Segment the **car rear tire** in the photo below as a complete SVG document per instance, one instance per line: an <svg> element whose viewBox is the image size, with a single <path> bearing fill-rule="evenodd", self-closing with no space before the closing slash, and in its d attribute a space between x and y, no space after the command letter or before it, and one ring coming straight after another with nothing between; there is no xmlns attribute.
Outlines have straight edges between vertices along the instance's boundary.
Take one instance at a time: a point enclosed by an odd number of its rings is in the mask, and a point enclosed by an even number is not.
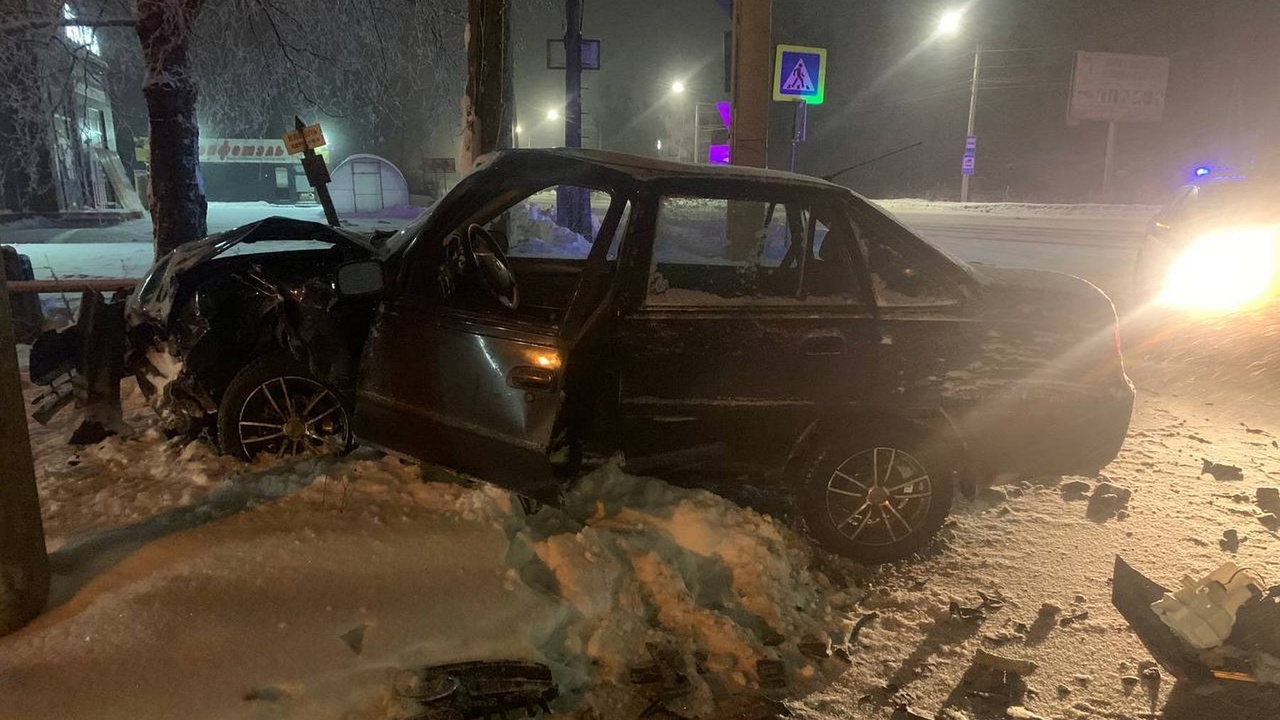
<svg viewBox="0 0 1280 720"><path fill-rule="evenodd" d="M249 460L264 454L278 458L299 455L324 455L345 452L352 443L350 412L338 391L315 377L299 362L284 355L268 355L251 362L233 378L221 400L217 420L219 445L224 452Z"/></svg>
<svg viewBox="0 0 1280 720"><path fill-rule="evenodd" d="M800 508L810 537L821 546L833 552L870 565L901 560L925 548L931 542L949 514L955 492L955 458L949 451L921 442L918 433L878 431L826 443L804 468Z"/></svg>

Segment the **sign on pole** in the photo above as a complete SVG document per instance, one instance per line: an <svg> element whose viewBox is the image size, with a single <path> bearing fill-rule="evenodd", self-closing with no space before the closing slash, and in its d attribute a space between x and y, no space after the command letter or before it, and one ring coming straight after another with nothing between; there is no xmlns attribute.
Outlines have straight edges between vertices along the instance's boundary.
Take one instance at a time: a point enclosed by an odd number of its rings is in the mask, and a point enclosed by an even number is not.
<svg viewBox="0 0 1280 720"><path fill-rule="evenodd" d="M965 155L962 159L962 174L966 176L971 176L974 174L976 165L976 158L972 155Z"/></svg>
<svg viewBox="0 0 1280 720"><path fill-rule="evenodd" d="M1157 122L1162 121L1170 64L1168 57L1143 56L1080 51L1076 53L1068 117L1072 121Z"/></svg>
<svg viewBox="0 0 1280 720"><path fill-rule="evenodd" d="M292 130L283 134L282 138L285 145L286 152L291 155L301 153L308 149L314 149L325 146L327 143L320 124L311 124L299 130Z"/></svg>
<svg viewBox="0 0 1280 720"><path fill-rule="evenodd" d="M580 47L581 57L581 69L597 71L601 69L601 41L597 39L582 38ZM546 68L552 70L566 70L567 56L564 39L548 39L546 49L547 59Z"/></svg>
<svg viewBox="0 0 1280 720"><path fill-rule="evenodd" d="M775 69L773 89L773 99L779 101L802 101L812 105L819 105L824 102L827 59L827 50L820 48L785 45L778 45L776 50Z"/></svg>

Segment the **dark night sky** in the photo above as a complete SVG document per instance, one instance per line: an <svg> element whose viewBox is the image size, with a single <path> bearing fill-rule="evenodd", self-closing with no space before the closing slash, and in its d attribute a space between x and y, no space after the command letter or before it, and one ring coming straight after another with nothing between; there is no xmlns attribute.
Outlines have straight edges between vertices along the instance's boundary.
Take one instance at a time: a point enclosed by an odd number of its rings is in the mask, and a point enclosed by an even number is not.
<svg viewBox="0 0 1280 720"><path fill-rule="evenodd" d="M1120 126L1118 164L1121 194L1131 200L1154 200L1180 181L1190 165L1204 161L1240 164L1274 155L1280 136L1280 1L1266 0L981 0L973 3L962 36L926 42L938 16L950 4L912 0L776 0L773 42L824 46L831 52L826 105L811 111L810 142L800 150L799 170L820 174L919 140L923 147L842 178L848 184L871 195L946 195L956 193L974 43L1003 52L984 54L983 67L990 86L981 93L977 128L982 144L975 190L982 199L1090 200L1100 181L1106 130L1100 122L1068 128L1065 117L1073 50L1170 55L1172 64L1165 123ZM586 107L602 134L605 147L651 153L654 140L671 131L649 107L666 107L663 94L673 78L682 78L710 99L722 98L722 36L730 21L713 0L586 0L585 35L602 38L605 69L587 76ZM561 101L563 75L546 69L544 39L563 32L558 2L516 15L518 105L527 139L538 145L560 144L560 130L542 121L546 108ZM770 163L785 164L788 109L775 107Z"/></svg>

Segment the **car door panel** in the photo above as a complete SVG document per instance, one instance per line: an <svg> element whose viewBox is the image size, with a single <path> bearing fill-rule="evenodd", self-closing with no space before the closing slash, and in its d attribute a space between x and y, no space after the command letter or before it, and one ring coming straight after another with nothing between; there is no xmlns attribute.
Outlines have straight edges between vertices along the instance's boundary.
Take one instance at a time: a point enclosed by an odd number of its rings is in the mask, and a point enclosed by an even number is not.
<svg viewBox="0 0 1280 720"><path fill-rule="evenodd" d="M563 396L559 375L562 359L554 332L537 326L517 323L495 324L492 319L448 308L433 307L422 297L406 295L387 301L371 333L357 398L355 432L362 440L428 462L441 463L536 496L554 482L548 451Z"/></svg>

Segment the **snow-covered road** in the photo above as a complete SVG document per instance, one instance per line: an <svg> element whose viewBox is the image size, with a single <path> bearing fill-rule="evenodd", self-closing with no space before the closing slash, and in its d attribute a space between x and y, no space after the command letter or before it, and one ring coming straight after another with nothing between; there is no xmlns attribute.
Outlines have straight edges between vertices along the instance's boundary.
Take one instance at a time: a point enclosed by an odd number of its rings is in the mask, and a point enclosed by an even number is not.
<svg viewBox="0 0 1280 720"><path fill-rule="evenodd" d="M1140 239L1154 208L1146 206L1090 206L966 205L908 200L888 200L879 202L915 231L964 260L997 265L1055 270L1084 277L1111 293L1125 292ZM113 239L108 242L81 242L94 235L87 228L62 238L48 229L13 232L0 225L0 241L15 243L19 251L30 256L38 277L60 276L140 277L151 264L150 223L139 222L109 229ZM210 206L210 231L227 229L274 213L320 221L319 209L269 205L265 203L223 203ZM365 220L369 227L392 227L397 219ZM23 238L40 240L25 244Z"/></svg>
<svg viewBox="0 0 1280 720"><path fill-rule="evenodd" d="M28 628L0 641L0 718L343 717L364 720L402 718L387 690L392 668L467 658L515 657L550 662L576 702L591 702L605 718L637 716L647 701L618 677L647 658L646 641L709 654L685 710L707 710L705 693L730 689L767 704L754 661L781 658L792 684L784 693L793 714L812 720L858 717L903 720L900 703L930 718L989 720L1016 717L969 685L971 660L980 648L1037 662L1022 701L1028 713L1057 720L1276 720L1280 695L1246 684L1194 688L1172 682L1126 684L1150 656L1110 603L1110 569L1117 554L1165 586L1206 573L1228 559L1280 583L1280 537L1254 499L1257 488L1280 486L1280 320L1267 316L1201 323L1151 315L1123 320L1127 368L1140 393L1130 434L1119 457L1085 488L1106 481L1133 494L1123 507L1096 507L1068 489L1077 478L1029 479L957 504L942 543L923 557L880 568L859 567L808 548L778 520L710 496L616 475L597 477L566 509L528 518L505 494L433 471L426 482L413 467L367 452L352 458L248 467L157 434L135 389L126 384L129 420L139 432L76 452L63 444L71 419L33 430L40 492L56 578L52 608ZM1141 233L1148 209L1072 213L1018 208L998 213L899 201L885 204L923 234L976 261L984 250L1009 263L1057 269L1071 261L1099 283ZM807 659L798 649L805 634L844 642L855 620L878 612L849 649L850 661ZM952 619L948 605L978 606L981 592L1005 601L980 622ZM1240 467L1243 479L1229 482L1201 473L1204 460ZM358 628L364 644L358 654L341 637ZM1239 533L1238 549L1220 544L1225 529ZM1046 621L1040 613L1046 602L1060 609Z"/></svg>

